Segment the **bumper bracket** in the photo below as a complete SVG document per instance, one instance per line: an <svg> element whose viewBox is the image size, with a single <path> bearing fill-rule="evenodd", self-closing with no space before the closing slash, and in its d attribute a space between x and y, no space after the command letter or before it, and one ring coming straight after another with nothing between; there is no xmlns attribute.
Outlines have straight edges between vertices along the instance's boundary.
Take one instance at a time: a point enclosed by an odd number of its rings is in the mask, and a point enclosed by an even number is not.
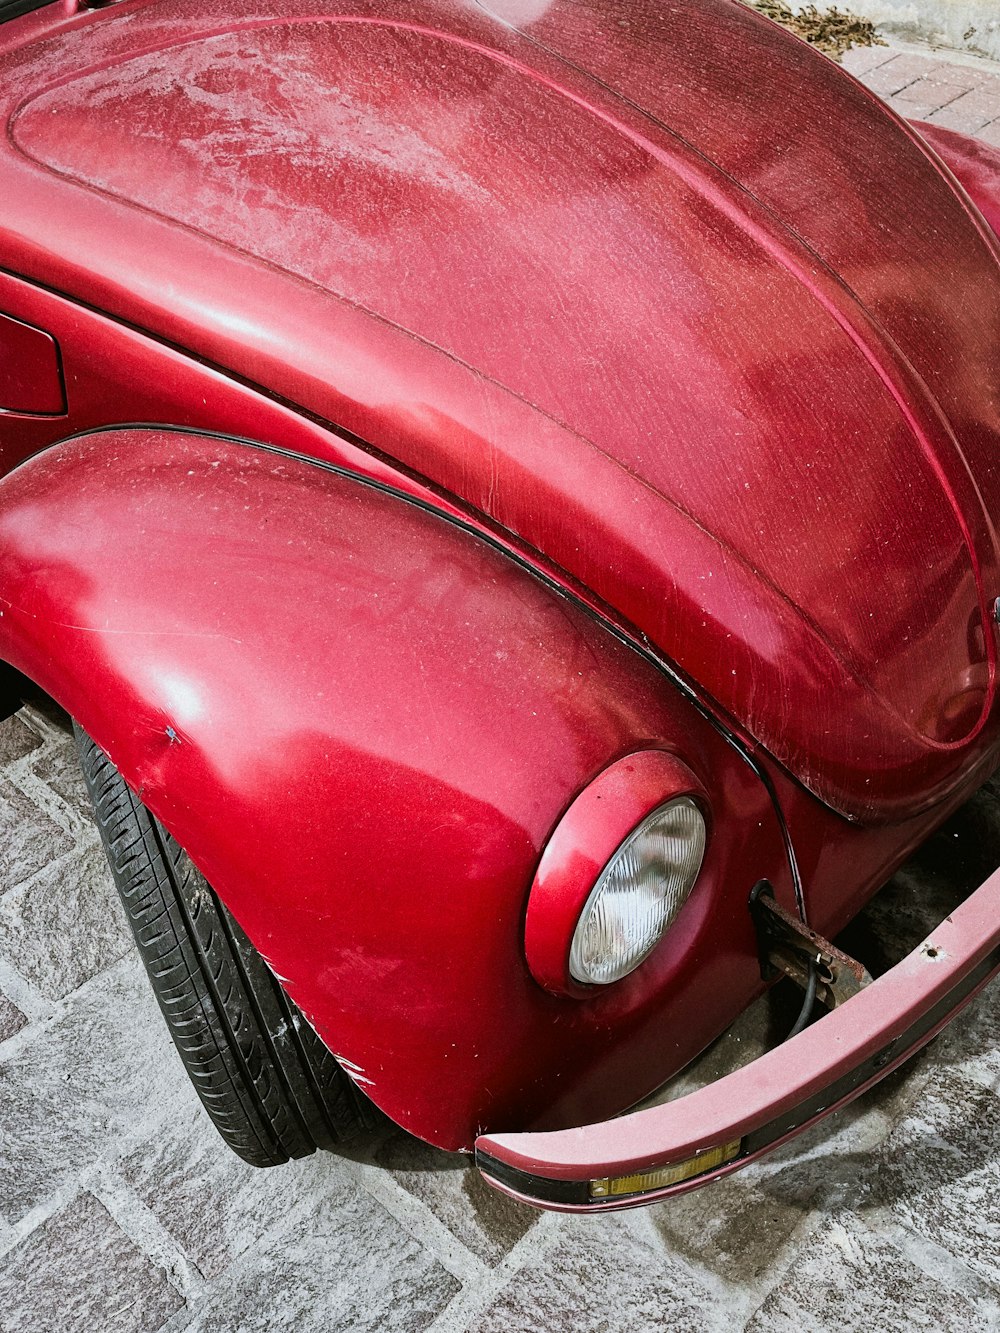
<svg viewBox="0 0 1000 1333"><path fill-rule="evenodd" d="M757 936L762 978L769 983L784 973L804 989L807 985L811 966L817 970L817 998L828 1009L834 1009L872 983L873 977L862 964L846 954L779 905L768 882L762 879L751 891L749 905Z"/></svg>

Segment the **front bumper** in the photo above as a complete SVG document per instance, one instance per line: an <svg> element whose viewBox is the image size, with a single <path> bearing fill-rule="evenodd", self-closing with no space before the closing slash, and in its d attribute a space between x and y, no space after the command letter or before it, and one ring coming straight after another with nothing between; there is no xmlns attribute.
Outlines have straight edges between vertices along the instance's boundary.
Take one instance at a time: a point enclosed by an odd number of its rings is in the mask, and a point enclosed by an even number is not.
<svg viewBox="0 0 1000 1333"><path fill-rule="evenodd" d="M791 1040L704 1088L669 1103L595 1124L555 1132L482 1135L476 1142L476 1164L488 1182L512 1197L538 1207L567 1212L604 1211L643 1205L705 1184L742 1167L865 1091L929 1041L1000 969L1000 874L998 870L932 932L930 937L882 977Z"/></svg>

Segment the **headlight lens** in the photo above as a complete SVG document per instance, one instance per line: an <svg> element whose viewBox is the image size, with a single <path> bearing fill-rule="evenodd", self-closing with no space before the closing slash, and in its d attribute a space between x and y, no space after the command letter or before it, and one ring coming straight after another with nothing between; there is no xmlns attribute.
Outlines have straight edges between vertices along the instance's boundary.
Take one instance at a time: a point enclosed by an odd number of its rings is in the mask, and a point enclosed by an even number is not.
<svg viewBox="0 0 1000 1333"><path fill-rule="evenodd" d="M700 871L706 844L705 820L691 797L681 797L664 804L647 816L623 842L599 877L581 913L571 943L569 969L574 980L586 984L610 984L634 970L654 948L687 899Z"/></svg>

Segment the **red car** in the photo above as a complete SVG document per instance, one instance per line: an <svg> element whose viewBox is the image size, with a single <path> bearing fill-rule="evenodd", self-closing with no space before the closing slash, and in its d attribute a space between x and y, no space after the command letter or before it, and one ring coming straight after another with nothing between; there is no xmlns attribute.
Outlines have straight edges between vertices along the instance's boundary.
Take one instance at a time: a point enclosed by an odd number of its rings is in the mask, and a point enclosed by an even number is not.
<svg viewBox="0 0 1000 1333"><path fill-rule="evenodd" d="M543 1208L595 1210L640 1204L734 1170L870 1085L930 1038L1000 967L1000 877L989 878L922 946L877 980L828 943L904 859L999 763L996 597L1000 596L1000 156L960 136L905 124L834 64L733 0L262 0L126 0L110 5L0 0L0 408L0 653L6 711L39 687L74 717L102 837L165 1017L206 1107L235 1151L261 1165L333 1145L381 1112L431 1144L472 1151L490 1183ZM620 1116L693 1058L782 973L805 988L798 1036L749 1066L682 1100ZM806 1027L816 1000L833 1012Z"/></svg>

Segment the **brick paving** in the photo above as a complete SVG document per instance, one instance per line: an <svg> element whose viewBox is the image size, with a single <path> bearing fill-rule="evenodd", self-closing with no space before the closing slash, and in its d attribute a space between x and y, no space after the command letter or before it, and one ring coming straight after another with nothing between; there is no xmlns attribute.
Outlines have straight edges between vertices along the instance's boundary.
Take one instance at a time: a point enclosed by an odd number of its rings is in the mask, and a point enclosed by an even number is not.
<svg viewBox="0 0 1000 1333"><path fill-rule="evenodd" d="M977 137L1000 147L1000 67L987 60L948 59L945 52L924 53L909 47L904 50L891 46L856 48L846 54L843 61L845 67L905 117L924 121Z"/></svg>
<svg viewBox="0 0 1000 1333"><path fill-rule="evenodd" d="M612 1217L566 1218L523 1210L489 1190L465 1163L389 1130L344 1157L320 1155L275 1171L255 1171L228 1153L209 1125L179 1065L134 952L91 826L69 735L46 713L24 710L0 726L0 1333L139 1333L365 1330L411 1333L697 1330L840 1330L847 1324L881 1329L984 1330L1000 1327L1000 986L990 987L932 1047L866 1097L764 1162L710 1188L658 1206ZM844 63L900 111L1000 142L1000 72L994 67L891 47L851 52ZM877 900L859 929L888 955L910 946L958 893L962 857L1000 854L996 792L980 800ZM704 1073L756 1048L769 1016L760 1005L702 1061Z"/></svg>

